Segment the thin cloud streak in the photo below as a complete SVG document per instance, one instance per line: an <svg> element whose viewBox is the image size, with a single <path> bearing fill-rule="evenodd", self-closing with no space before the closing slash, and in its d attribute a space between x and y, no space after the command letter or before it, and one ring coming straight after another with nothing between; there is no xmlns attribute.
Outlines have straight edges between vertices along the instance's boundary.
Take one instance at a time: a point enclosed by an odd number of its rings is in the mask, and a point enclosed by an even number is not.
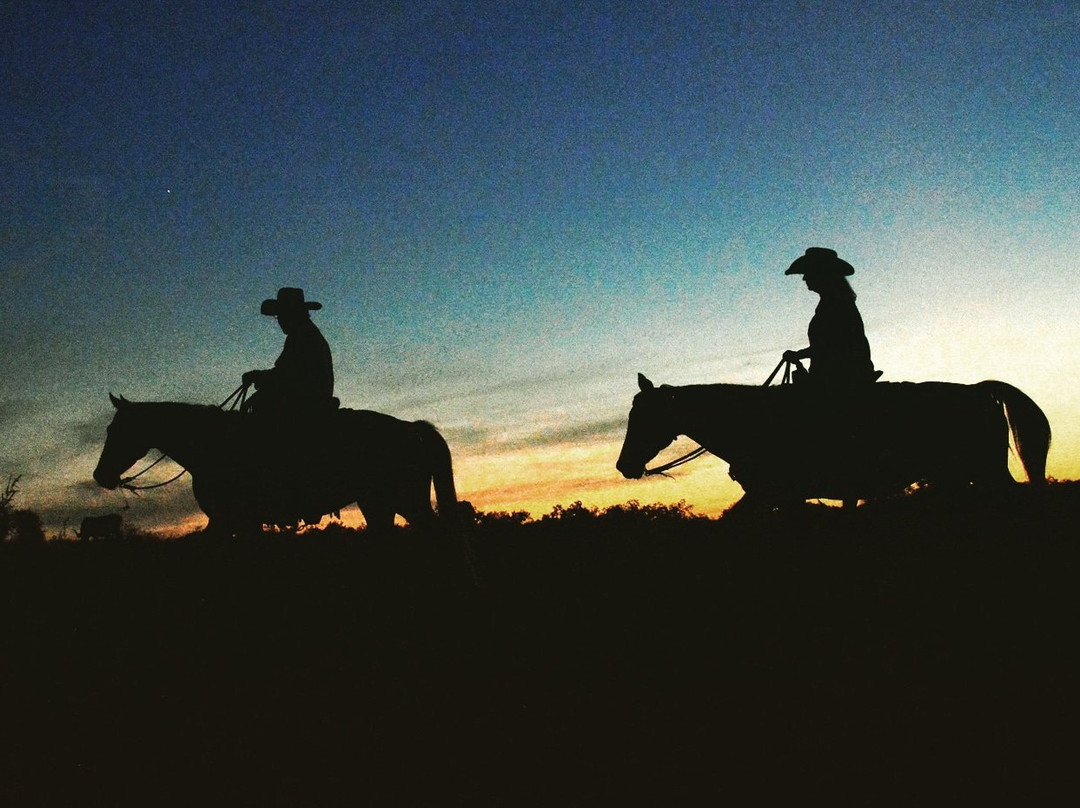
<svg viewBox="0 0 1080 808"><path fill-rule="evenodd" d="M106 414L104 413L89 420L79 422L73 425L71 431L73 435L74 442L71 448L74 453L79 453L92 449L100 450L104 444L107 428L112 419L112 412Z"/></svg>
<svg viewBox="0 0 1080 808"><path fill-rule="evenodd" d="M493 427L475 426L444 430L444 435L453 447L459 447L467 453L490 450L504 452L525 449L567 447L572 448L610 441L625 429L626 421L624 417L619 419L602 419L587 423L568 423L552 427L533 430L527 428L515 430Z"/></svg>

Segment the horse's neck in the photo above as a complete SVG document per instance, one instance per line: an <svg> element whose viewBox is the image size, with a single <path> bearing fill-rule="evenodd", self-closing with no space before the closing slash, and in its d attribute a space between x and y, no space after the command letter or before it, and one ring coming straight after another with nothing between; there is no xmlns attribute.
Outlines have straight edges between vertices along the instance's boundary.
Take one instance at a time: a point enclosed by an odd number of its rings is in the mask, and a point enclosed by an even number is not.
<svg viewBox="0 0 1080 808"><path fill-rule="evenodd" d="M740 446L749 433L757 431L757 423L760 419L758 406L762 388L739 385L714 384L710 385L697 385L675 388L673 415L677 431L696 441L713 453L722 456L727 452Z"/></svg>
<svg viewBox="0 0 1080 808"><path fill-rule="evenodd" d="M148 409L146 415L151 442L154 447L191 472L195 472L222 452L222 441L226 436L220 413L212 409L197 405L170 403L154 403L145 405Z"/></svg>

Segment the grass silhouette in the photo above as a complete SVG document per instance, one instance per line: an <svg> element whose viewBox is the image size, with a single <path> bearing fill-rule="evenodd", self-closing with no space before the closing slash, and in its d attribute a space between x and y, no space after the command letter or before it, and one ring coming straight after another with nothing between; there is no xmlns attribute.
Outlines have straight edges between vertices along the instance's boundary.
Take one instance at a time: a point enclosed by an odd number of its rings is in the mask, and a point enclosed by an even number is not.
<svg viewBox="0 0 1080 808"><path fill-rule="evenodd" d="M848 511L823 507L706 519L678 506L561 507L535 521L516 514L476 514L472 537L487 587L472 590L455 567L457 548L407 529L377 540L340 526L221 543L196 534L182 539L0 546L3 657L0 802L4 804L417 805L688 804L699 799L760 801L819 795L872 804L1012 794L1046 800L1071 788L1080 663L1076 648L1079 483L1054 483L1041 493L1021 485L1012 499L939 498L930 490Z"/></svg>

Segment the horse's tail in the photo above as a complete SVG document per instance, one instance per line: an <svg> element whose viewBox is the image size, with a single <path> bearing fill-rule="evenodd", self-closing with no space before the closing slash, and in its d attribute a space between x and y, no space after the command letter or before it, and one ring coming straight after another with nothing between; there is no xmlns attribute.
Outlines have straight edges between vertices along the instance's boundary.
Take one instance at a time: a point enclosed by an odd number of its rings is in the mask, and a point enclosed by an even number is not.
<svg viewBox="0 0 1080 808"><path fill-rule="evenodd" d="M1031 483L1043 486L1046 482L1046 462L1051 440L1051 429L1046 415L1034 401L1019 389L1006 383L994 380L980 382L976 386L987 390L998 403L1004 406L1018 456Z"/></svg>
<svg viewBox="0 0 1080 808"><path fill-rule="evenodd" d="M458 539L463 554L466 567L473 586L480 588L481 582L477 560L472 545L460 519L460 509L454 481L451 453L446 441L433 425L425 421L418 421L414 424L420 431L421 438L435 490L437 508L439 519Z"/></svg>
<svg viewBox="0 0 1080 808"><path fill-rule="evenodd" d="M456 487L454 481L451 453L447 443L435 426L425 421L414 422L420 433L425 455L434 485L438 515L443 522L453 522L457 520L458 506Z"/></svg>

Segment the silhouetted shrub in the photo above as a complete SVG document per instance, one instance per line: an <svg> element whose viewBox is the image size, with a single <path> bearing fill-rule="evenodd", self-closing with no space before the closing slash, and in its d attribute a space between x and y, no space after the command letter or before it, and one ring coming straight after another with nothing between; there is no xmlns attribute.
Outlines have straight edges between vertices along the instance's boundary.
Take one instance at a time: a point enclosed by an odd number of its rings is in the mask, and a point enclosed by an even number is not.
<svg viewBox="0 0 1080 808"><path fill-rule="evenodd" d="M15 496L18 492L17 484L20 478L19 476L10 476L3 491L0 494L0 541L7 538L11 525L10 521L12 508L11 504Z"/></svg>
<svg viewBox="0 0 1080 808"><path fill-rule="evenodd" d="M27 510L16 510L12 509L12 503L19 491L18 485L21 475L11 475L0 494L0 541L9 540L21 543L39 543L44 541L44 534L40 517L34 512Z"/></svg>
<svg viewBox="0 0 1080 808"><path fill-rule="evenodd" d="M7 532L8 537L10 541L21 544L36 544L45 542L45 535L40 517L35 512L28 510L16 510L10 514Z"/></svg>
<svg viewBox="0 0 1080 808"><path fill-rule="evenodd" d="M636 500L631 500L625 503L609 506L600 513L601 518L625 521L656 522L707 521L709 517L698 514L694 514L692 506L681 500L676 503L655 503L642 505Z"/></svg>
<svg viewBox="0 0 1080 808"><path fill-rule="evenodd" d="M532 520L531 513L519 510L510 512L504 511L485 512L481 511L476 511L472 520L474 523L483 527L492 526L520 526Z"/></svg>
<svg viewBox="0 0 1080 808"><path fill-rule="evenodd" d="M572 503L567 507L560 504L555 505L551 512L541 517L541 523L556 522L565 523L570 522L579 523L583 521L594 521L600 516L599 509L587 507L580 500Z"/></svg>

